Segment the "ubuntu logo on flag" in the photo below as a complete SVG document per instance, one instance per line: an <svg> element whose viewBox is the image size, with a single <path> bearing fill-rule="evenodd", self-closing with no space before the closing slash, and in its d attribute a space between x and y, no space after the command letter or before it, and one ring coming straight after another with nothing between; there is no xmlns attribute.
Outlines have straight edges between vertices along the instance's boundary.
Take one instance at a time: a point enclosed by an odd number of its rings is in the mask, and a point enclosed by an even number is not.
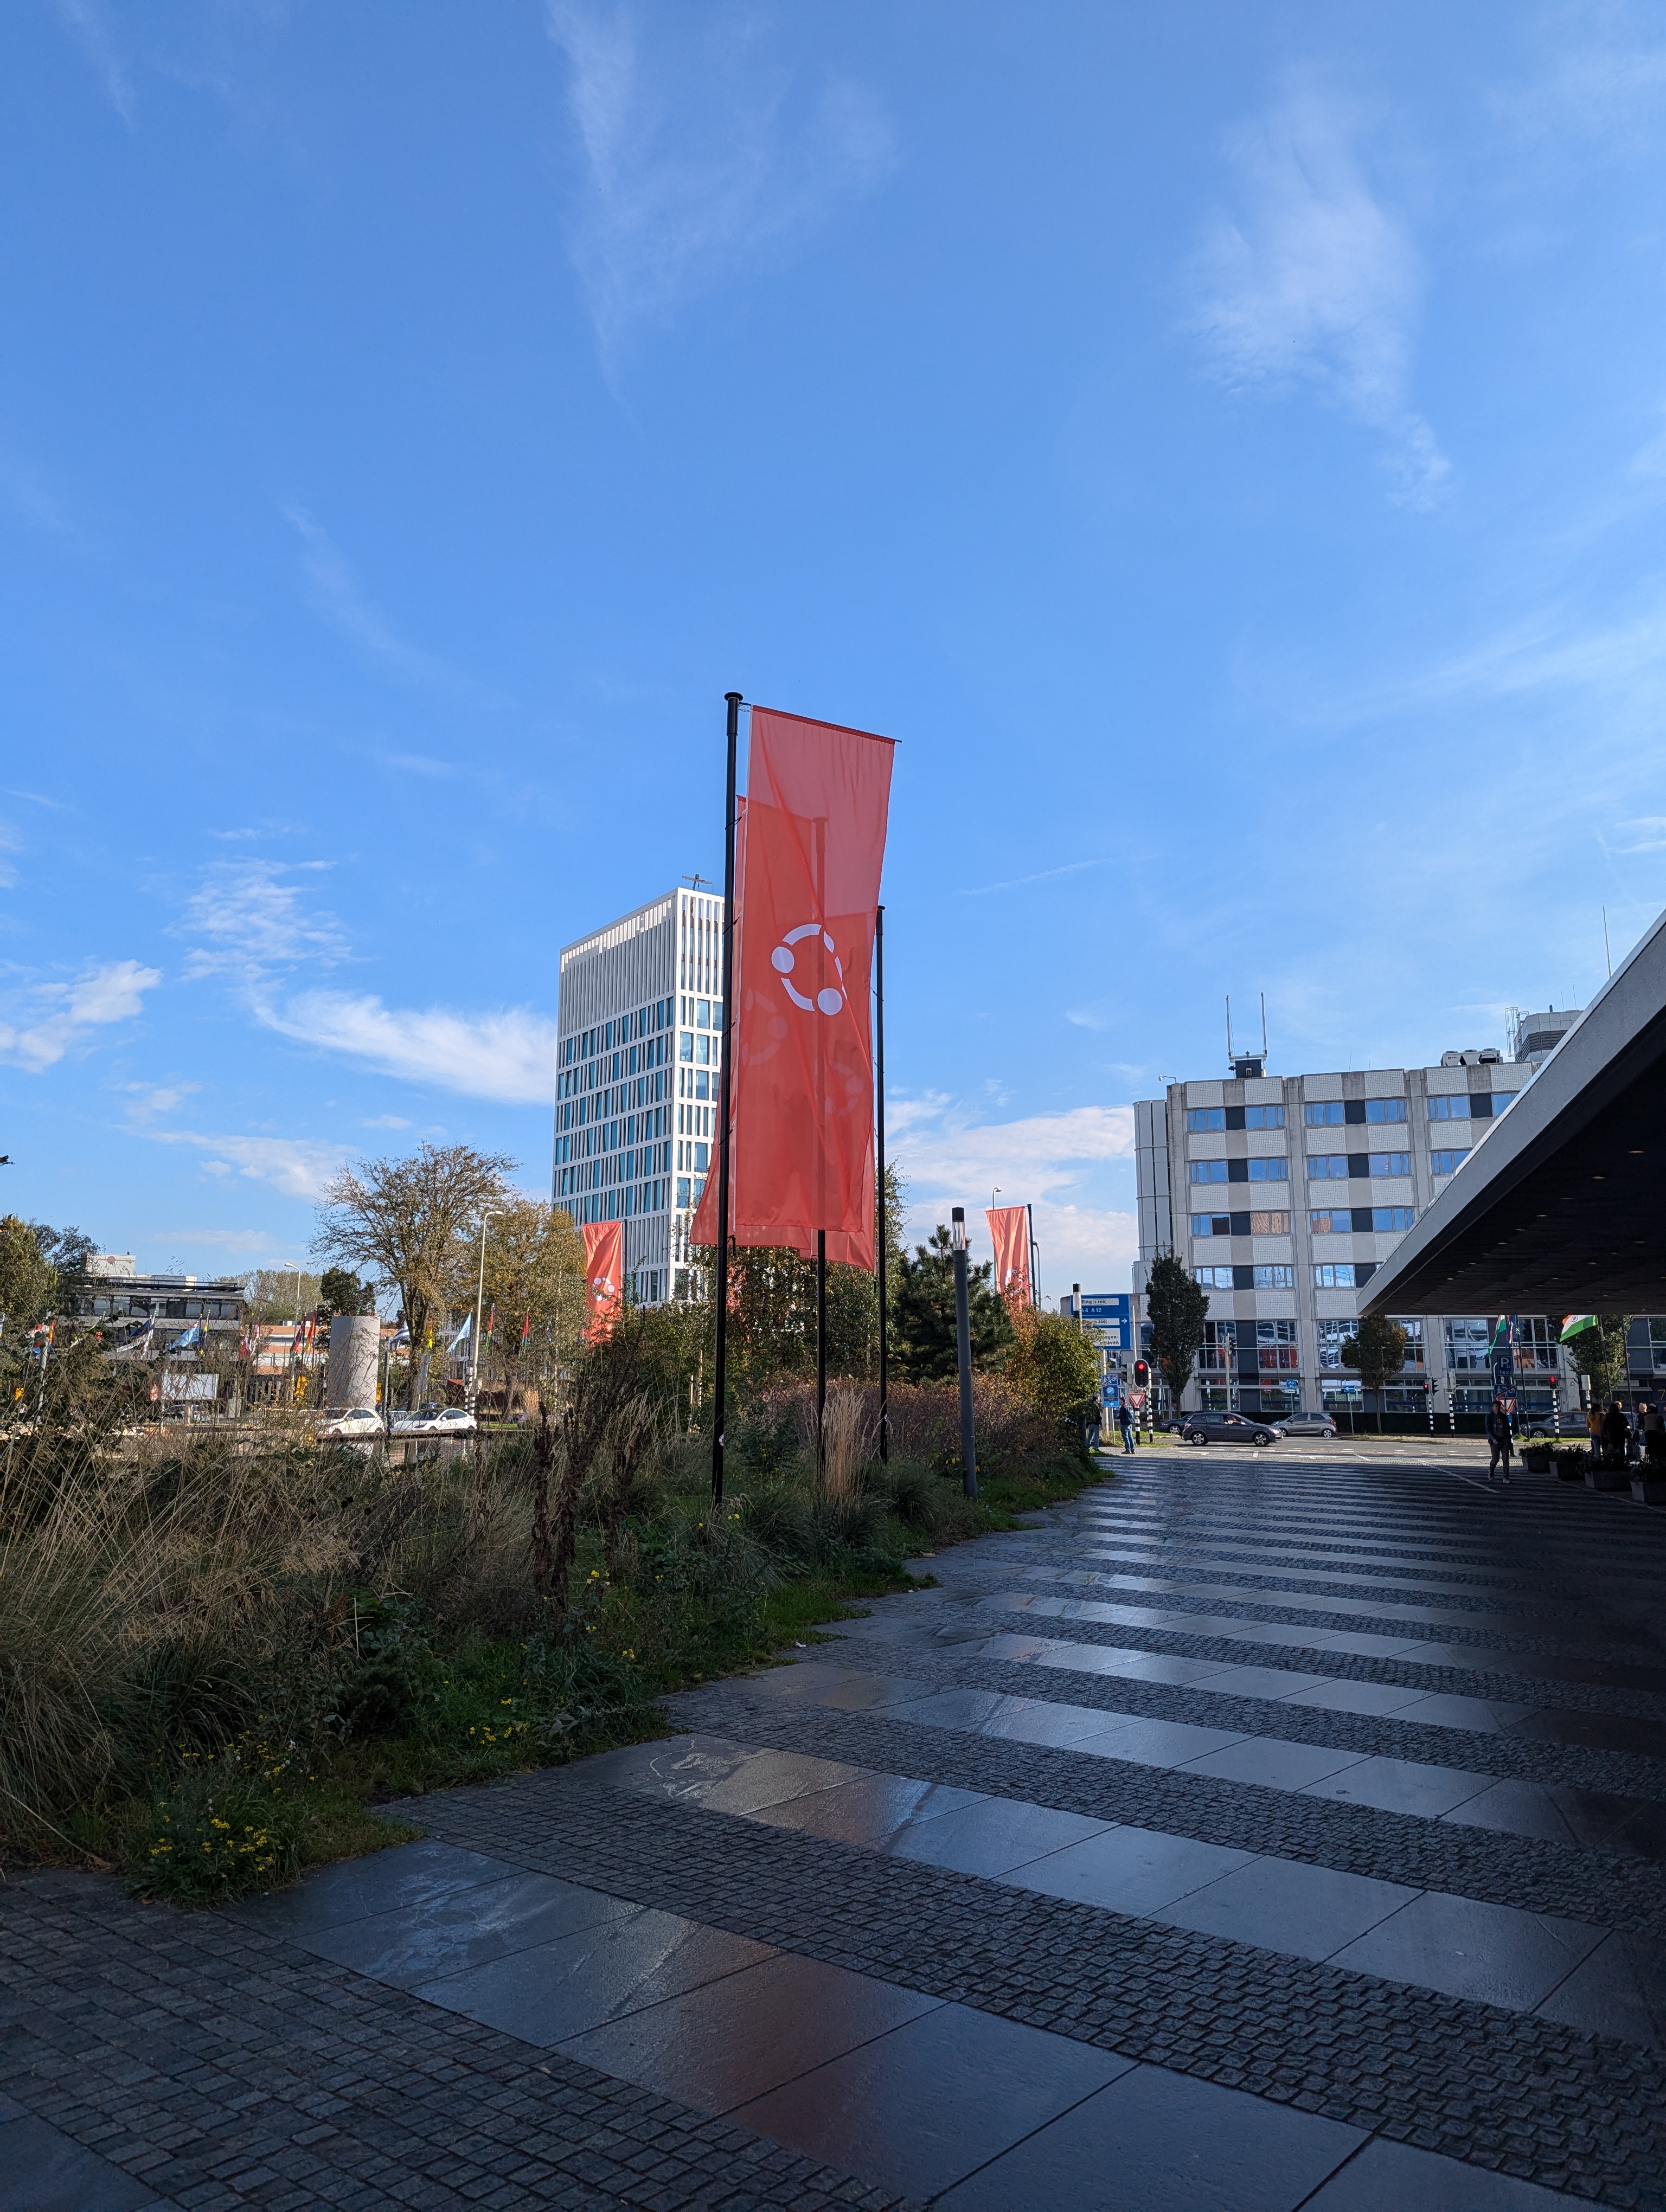
<svg viewBox="0 0 1666 2212"><path fill-rule="evenodd" d="M771 953L771 962L791 1002L802 1012L817 1011L830 1018L841 1012L845 1004L842 969L833 939L818 922L810 921L790 929ZM810 997L803 994L791 979L796 972L806 983L813 983L815 978L799 968L802 955L793 948L817 937L830 961L836 984L823 982Z"/></svg>

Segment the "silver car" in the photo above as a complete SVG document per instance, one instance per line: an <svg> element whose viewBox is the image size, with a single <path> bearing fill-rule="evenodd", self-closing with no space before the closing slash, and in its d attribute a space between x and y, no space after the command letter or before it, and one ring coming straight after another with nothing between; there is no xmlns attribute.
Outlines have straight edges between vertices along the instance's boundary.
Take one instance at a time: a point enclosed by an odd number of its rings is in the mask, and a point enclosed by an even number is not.
<svg viewBox="0 0 1666 2212"><path fill-rule="evenodd" d="M1295 1413L1280 1416L1280 1425L1286 1437L1334 1437L1338 1432L1334 1417L1325 1413Z"/></svg>

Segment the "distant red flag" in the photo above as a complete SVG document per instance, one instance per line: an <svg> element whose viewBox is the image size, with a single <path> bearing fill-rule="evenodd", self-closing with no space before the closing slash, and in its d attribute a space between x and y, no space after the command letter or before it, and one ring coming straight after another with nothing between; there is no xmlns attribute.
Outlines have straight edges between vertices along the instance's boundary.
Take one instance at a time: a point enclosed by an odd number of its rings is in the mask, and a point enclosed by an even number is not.
<svg viewBox="0 0 1666 2212"><path fill-rule="evenodd" d="M994 1252L995 1286L1000 1293L1018 1304L1032 1304L1030 1258L1029 1209L1023 1206L985 1210Z"/></svg>
<svg viewBox="0 0 1666 2212"><path fill-rule="evenodd" d="M609 1335L623 1304L623 1224L617 1220L584 1224L588 1311L584 1334L587 1342L602 1341Z"/></svg>
<svg viewBox="0 0 1666 2212"><path fill-rule="evenodd" d="M829 1259L869 1268L874 1264L875 1214L873 1059L869 1003L875 912L879 896L894 742L880 737L755 707L751 712L744 865L739 871L739 974L728 1015L733 1097L731 1224L737 1243L745 1246L793 1246L808 1257L825 1230ZM691 1232L696 1242L714 1243L718 1231L714 1174Z"/></svg>
<svg viewBox="0 0 1666 2212"><path fill-rule="evenodd" d="M530 1334L530 1312L528 1312L523 1321L523 1327L520 1339L520 1345L524 1346Z"/></svg>

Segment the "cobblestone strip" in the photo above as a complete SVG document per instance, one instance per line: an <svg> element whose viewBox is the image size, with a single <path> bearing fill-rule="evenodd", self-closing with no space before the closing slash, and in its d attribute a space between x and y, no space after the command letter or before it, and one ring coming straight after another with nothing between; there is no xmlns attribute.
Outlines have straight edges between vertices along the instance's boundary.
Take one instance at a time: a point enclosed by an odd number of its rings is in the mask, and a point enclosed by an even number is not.
<svg viewBox="0 0 1666 2212"><path fill-rule="evenodd" d="M1633 1718L1666 1721L1666 1700L1652 1692L1633 1690L1619 1684L1590 1684L1550 1677L1469 1668L1307 1647L1262 1645L1257 1638L1257 1653L1279 1650L1292 1655L1277 1661L1304 1671L1400 1684L1521 1703L1544 1703L1550 1683L1560 1706ZM1240 1620L1286 1628L1293 1626L1396 1638L1422 1638L1447 1645L1470 1644L1488 1650L1512 1647L1527 1657L1539 1646L1505 1637L1486 1638L1467 1629L1441 1628L1371 1617L1312 1613L1296 1622L1274 1607L1230 1602L1212 1605L1153 1592L1145 1601L1154 1610ZM1213 1636L1035 1612L1032 1607L1020 1603L1004 1607L992 1603L979 1608L995 1634L997 1623L1028 1628L1037 1635L1157 1650L1181 1650L1207 1657L1223 1654L1227 1663L1243 1663L1243 1644ZM1598 1660L1614 1656L1603 1649L1559 1647L1545 1656ZM1104 1592L1104 1602L1140 1603L1142 1594Z"/></svg>
<svg viewBox="0 0 1666 2212"><path fill-rule="evenodd" d="M410 1802L398 1810L447 1839L651 1904L809 1955L1576 2194L1643 2212L1666 2212L1666 2059L1660 2054L1513 2013L1320 1966L718 1814L658 1803L553 1776Z"/></svg>
<svg viewBox="0 0 1666 2212"><path fill-rule="evenodd" d="M952 1656L940 1650L910 1646L889 1665L885 1647L851 1639L862 1670L917 1679L928 1689L964 1686L1137 1717L1177 1721L1490 1775L1657 1802L1666 1801L1666 1763L1637 1755L1414 1722L1389 1716L1356 1715L1273 1698L1102 1676L1033 1662ZM1261 1656L1249 1663L1292 1666L1299 1655ZM828 1654L833 1663L842 1663L843 1654Z"/></svg>
<svg viewBox="0 0 1666 2212"><path fill-rule="evenodd" d="M112 1881L82 1878L64 1895L16 1887L0 1892L0 2087L40 2117L191 2212L253 2205L271 2212L320 2205L533 2212L906 2212L905 2202L739 2129L463 2019L210 1914L190 1915L126 1902Z"/></svg>
<svg viewBox="0 0 1666 2212"><path fill-rule="evenodd" d="M751 1745L806 1753L916 1780L940 1784L1387 1881L1666 1937L1666 1869L1626 1856L1431 1820L1283 1790L892 1720L882 1711L855 1714L795 1705L727 1685L682 1710L711 1731Z"/></svg>

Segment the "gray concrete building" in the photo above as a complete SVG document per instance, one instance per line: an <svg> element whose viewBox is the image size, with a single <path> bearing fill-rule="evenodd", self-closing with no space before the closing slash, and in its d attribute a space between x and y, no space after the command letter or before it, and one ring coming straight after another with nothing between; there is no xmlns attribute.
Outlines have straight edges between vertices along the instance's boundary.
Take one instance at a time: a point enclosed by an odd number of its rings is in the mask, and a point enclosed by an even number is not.
<svg viewBox="0 0 1666 2212"><path fill-rule="evenodd" d="M1208 1293L1210 1311L1186 1408L1236 1408L1269 1416L1300 1410L1342 1410L1359 1396L1359 1376L1342 1365L1341 1347L1357 1323L1370 1282L1525 1085L1578 1015L1523 1016L1516 1032L1523 1057L1511 1061L1495 1048L1449 1051L1430 1066L1271 1075L1259 1055L1237 1058L1230 1078L1180 1082L1135 1106L1140 1255L1134 1279L1139 1321L1152 1259L1171 1249ZM1483 1413L1492 1396L1492 1340L1499 1316L1395 1310L1410 1340L1404 1374L1385 1394L1385 1412L1420 1416ZM1558 1341L1562 1316L1519 1314L1514 1350L1519 1413L1531 1420L1578 1406L1578 1390Z"/></svg>

